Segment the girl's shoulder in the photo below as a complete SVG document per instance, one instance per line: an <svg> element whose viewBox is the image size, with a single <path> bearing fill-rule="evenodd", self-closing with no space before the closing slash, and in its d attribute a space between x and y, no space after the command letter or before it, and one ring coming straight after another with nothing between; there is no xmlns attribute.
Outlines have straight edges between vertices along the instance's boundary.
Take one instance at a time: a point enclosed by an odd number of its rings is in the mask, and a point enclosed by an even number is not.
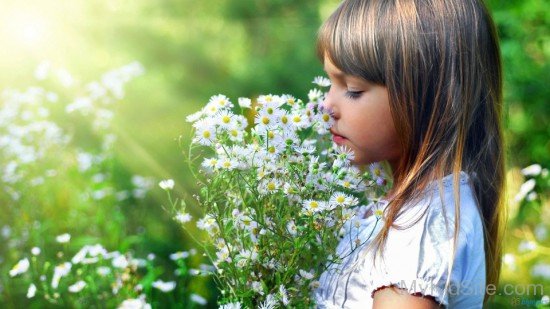
<svg viewBox="0 0 550 309"><path fill-rule="evenodd" d="M442 179L443 188L442 192L438 189L439 185L435 183L431 184L424 193L422 199L404 208L388 232L388 236L381 261L372 268L370 275L373 279L373 292L380 287L394 285L406 289L411 293L419 293L435 297L437 301L446 305L459 301L460 297L455 299L444 292L447 279L453 284L477 289L485 284L485 268L483 236L481 217L478 212L474 195L469 184L469 176L465 173L461 173L459 178L460 208L460 220L458 233L455 238L454 228L455 216L455 204L452 174ZM452 263L452 271L449 275L448 268ZM450 260L454 252L454 260Z"/></svg>

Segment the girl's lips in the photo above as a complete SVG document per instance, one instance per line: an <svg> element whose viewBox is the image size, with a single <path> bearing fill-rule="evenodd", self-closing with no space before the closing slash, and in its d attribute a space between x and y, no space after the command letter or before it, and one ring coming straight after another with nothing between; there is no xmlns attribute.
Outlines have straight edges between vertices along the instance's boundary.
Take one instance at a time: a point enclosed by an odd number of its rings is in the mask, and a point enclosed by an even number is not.
<svg viewBox="0 0 550 309"><path fill-rule="evenodd" d="M340 145L341 144L343 144L347 139L344 137L335 133L331 132L333 136L332 137L333 142Z"/></svg>

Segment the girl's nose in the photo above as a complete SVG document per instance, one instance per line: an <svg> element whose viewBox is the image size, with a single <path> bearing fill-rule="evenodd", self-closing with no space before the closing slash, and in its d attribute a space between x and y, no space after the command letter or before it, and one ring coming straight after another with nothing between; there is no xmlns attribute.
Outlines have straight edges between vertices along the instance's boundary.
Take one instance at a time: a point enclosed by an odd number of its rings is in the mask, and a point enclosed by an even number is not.
<svg viewBox="0 0 550 309"><path fill-rule="evenodd" d="M335 115L335 104L333 92L331 87L327 94L326 95L324 100L322 104L321 105L321 109L329 114L334 117Z"/></svg>

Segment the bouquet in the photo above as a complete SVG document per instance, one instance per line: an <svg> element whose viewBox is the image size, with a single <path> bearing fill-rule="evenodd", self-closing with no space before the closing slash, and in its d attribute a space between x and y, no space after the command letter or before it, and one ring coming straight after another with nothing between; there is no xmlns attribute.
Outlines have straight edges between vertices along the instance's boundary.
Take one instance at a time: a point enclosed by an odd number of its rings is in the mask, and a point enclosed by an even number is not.
<svg viewBox="0 0 550 309"><path fill-rule="evenodd" d="M354 155L352 151L332 144L329 132L334 120L329 112L321 106L326 93L317 88L309 91L307 103L290 95L260 95L254 103L248 98L239 98L236 106L224 95L213 96L203 109L187 117L187 121L193 123L194 137L188 154L194 176L199 180L200 193L195 196L205 215L197 223L197 227L208 233L204 248L216 269L214 276L223 296L219 302L222 308L258 307L271 308L278 306L309 307L315 304L311 292L319 285L318 278L330 263L337 263L340 257L333 256L342 235L344 225L355 217L358 207L365 205L383 191L384 177L379 166L373 165L368 172L350 164ZM313 82L320 87L331 85L328 79L318 76ZM177 216L182 222L189 221L189 216L183 208ZM354 246L360 246L359 239L354 239Z"/></svg>

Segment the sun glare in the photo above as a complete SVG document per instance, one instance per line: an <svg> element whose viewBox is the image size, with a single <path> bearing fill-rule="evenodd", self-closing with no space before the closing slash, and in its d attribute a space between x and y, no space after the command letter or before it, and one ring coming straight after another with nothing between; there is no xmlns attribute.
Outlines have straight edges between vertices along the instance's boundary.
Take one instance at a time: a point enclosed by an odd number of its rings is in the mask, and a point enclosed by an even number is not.
<svg viewBox="0 0 550 309"><path fill-rule="evenodd" d="M46 43L47 39L50 34L50 24L48 20L37 12L20 10L14 10L4 17L4 30L8 39L14 43L18 43L32 48L36 48Z"/></svg>

